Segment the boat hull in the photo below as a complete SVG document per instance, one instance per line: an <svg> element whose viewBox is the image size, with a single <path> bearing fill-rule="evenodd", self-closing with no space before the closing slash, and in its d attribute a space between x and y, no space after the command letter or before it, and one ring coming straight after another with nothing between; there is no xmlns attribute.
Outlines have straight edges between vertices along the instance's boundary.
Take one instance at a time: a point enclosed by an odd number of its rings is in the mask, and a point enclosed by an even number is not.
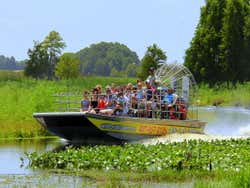
<svg viewBox="0 0 250 188"><path fill-rule="evenodd" d="M158 119L140 118L117 116L107 116L89 113L85 114L80 112L59 112L57 113L34 113L33 115L37 120L41 124L50 132L60 137L68 140L72 142L91 143L102 143L106 144L111 143L123 143L129 141L133 141L167 135L173 133L197 133L202 134L204 130L205 123L195 120L174 120Z"/></svg>

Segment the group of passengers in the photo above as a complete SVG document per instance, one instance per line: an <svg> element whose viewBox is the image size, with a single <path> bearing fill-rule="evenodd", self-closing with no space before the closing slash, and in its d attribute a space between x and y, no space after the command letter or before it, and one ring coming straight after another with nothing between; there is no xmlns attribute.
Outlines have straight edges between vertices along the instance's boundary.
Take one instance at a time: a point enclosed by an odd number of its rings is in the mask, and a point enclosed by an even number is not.
<svg viewBox="0 0 250 188"><path fill-rule="evenodd" d="M182 100L175 94L173 88L168 88L165 90L161 90L157 89L155 84L154 77L149 77L145 82L141 81L137 81L137 85L133 85L130 83L125 86L115 86L115 84L105 86L105 91L102 91L102 86L98 85L90 92L84 90L83 97L81 104L81 112L96 113L106 115L126 115L140 117L147 117L149 118L156 117L158 112L160 112L160 117L168 119L186 119L186 106Z"/></svg>

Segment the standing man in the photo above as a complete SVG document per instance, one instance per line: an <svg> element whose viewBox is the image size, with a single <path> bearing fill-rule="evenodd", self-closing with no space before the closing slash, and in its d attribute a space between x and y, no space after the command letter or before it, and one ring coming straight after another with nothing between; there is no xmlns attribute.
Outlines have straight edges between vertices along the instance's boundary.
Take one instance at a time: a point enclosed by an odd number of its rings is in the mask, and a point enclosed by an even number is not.
<svg viewBox="0 0 250 188"><path fill-rule="evenodd" d="M156 78L155 74L154 70L155 71L154 67L150 67L149 71L149 75L146 81L149 83L153 92L156 91L157 87L157 78Z"/></svg>

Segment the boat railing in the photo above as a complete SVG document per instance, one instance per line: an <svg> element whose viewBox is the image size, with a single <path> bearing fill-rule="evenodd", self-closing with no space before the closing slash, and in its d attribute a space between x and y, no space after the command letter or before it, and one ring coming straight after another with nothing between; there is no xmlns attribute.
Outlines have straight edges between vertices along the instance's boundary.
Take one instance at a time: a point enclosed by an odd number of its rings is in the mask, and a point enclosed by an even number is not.
<svg viewBox="0 0 250 188"><path fill-rule="evenodd" d="M193 106L188 106L190 105L179 96L175 105L168 107L163 101L163 97L161 93L154 95L155 99L151 100L146 100L147 96L142 99L137 99L131 94L127 101L122 104L123 112L118 115L123 115L142 118L148 117L152 118L163 119L177 119L181 120L190 119L198 119L198 115L197 108ZM79 111L81 110L81 106L82 94L75 92L64 92L53 95L55 103L57 107L57 110L61 112L65 111L70 112ZM108 95L103 93L101 94L87 94L91 104L92 99L96 96L98 100L102 96L104 97ZM92 109L99 114L100 109L97 107ZM115 105L115 98L113 102ZM179 109L184 108L183 111ZM116 108L114 104L114 109Z"/></svg>

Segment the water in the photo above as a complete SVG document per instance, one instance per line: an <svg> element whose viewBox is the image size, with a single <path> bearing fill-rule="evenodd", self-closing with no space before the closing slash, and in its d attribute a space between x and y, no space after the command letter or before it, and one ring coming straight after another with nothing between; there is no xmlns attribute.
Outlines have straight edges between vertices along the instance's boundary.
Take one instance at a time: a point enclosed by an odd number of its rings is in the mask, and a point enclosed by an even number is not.
<svg viewBox="0 0 250 188"><path fill-rule="evenodd" d="M66 187L64 188L73 187L81 187L83 183L83 178L77 176L73 176L61 174L56 174L48 173L41 171L34 171L31 169L27 168L28 164L28 161L25 153L50 151L56 149L65 145L65 141L58 139L26 139L24 140L0 140L0 187L48 187ZM85 183L90 180L84 180Z"/></svg>
<svg viewBox="0 0 250 188"><path fill-rule="evenodd" d="M205 133L209 135L228 136L250 136L250 110L240 107L204 107L199 109L199 119L208 122L208 123L205 129Z"/></svg>
<svg viewBox="0 0 250 188"><path fill-rule="evenodd" d="M179 142L186 140L195 139L200 139L210 141L216 139L224 139L239 138L243 138L250 137L250 110L240 107L199 107L199 119L203 121L207 122L204 132L206 133L204 135L194 134L174 134L152 139L142 141L141 143L148 145L156 144L160 142L160 143Z"/></svg>
<svg viewBox="0 0 250 188"><path fill-rule="evenodd" d="M65 145L64 141L57 139L31 139L29 140L24 140L20 141L16 140L0 140L0 187L5 187L4 184L7 187L18 187L24 185L20 187L48 187L48 185L54 185L51 187L81 187L82 183L91 182L91 180L83 179L77 176L69 176L57 174L47 174L43 172L35 171L26 167L28 166L28 162L25 156L25 153L38 152L50 151ZM250 136L250 110L237 107L224 108L218 107L203 107L199 109L199 119L208 122L208 123L205 129L205 135L196 135L192 134L186 135L180 135L176 134L156 139L148 140L145 142L152 144L159 142L180 141L190 138L190 139L197 138L204 139L227 138L245 136Z"/></svg>
<svg viewBox="0 0 250 188"><path fill-rule="evenodd" d="M47 151L52 150L64 144L63 142L58 139L26 139L24 140L0 140L0 175L3 174L31 174L32 170L27 168L28 162L25 153L38 152ZM20 159L24 159L23 161Z"/></svg>

